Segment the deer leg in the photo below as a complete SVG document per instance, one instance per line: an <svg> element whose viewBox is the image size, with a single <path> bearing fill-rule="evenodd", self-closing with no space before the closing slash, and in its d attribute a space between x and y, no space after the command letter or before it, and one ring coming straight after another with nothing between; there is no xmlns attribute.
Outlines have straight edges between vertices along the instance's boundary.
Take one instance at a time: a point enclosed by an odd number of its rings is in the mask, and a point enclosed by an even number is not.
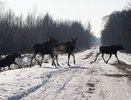
<svg viewBox="0 0 131 100"><path fill-rule="evenodd" d="M104 58L104 53L102 53L102 59L103 59L105 63L107 63Z"/></svg>
<svg viewBox="0 0 131 100"><path fill-rule="evenodd" d="M60 66L58 62L58 53L56 56L56 62L58 66Z"/></svg>
<svg viewBox="0 0 131 100"><path fill-rule="evenodd" d="M30 66L31 69L32 62L34 58L36 55L34 52L33 55L31 59Z"/></svg>
<svg viewBox="0 0 131 100"><path fill-rule="evenodd" d="M52 59L52 66L55 65L56 66L54 59L53 57Z"/></svg>
<svg viewBox="0 0 131 100"><path fill-rule="evenodd" d="M35 59L40 66L41 66L41 64L36 58L36 54L34 58Z"/></svg>
<svg viewBox="0 0 131 100"><path fill-rule="evenodd" d="M42 65L42 62L44 58L44 55L42 55L42 57L40 65Z"/></svg>
<svg viewBox="0 0 131 100"><path fill-rule="evenodd" d="M75 58L74 54L72 54L74 62L74 66L75 64Z"/></svg>
<svg viewBox="0 0 131 100"><path fill-rule="evenodd" d="M56 67L55 60L55 55L51 54L52 60L52 66L55 65Z"/></svg>
<svg viewBox="0 0 131 100"><path fill-rule="evenodd" d="M116 57L119 64L120 64L117 54L115 54Z"/></svg>
<svg viewBox="0 0 131 100"><path fill-rule="evenodd" d="M90 63L94 63L97 59L97 57L102 53L100 52L98 53L97 54L95 60Z"/></svg>
<svg viewBox="0 0 131 100"><path fill-rule="evenodd" d="M107 59L107 64L110 58L111 58L112 54L110 54L110 56L108 60Z"/></svg>
<svg viewBox="0 0 131 100"><path fill-rule="evenodd" d="M68 54L68 66L70 66L69 62L70 58L70 54Z"/></svg>

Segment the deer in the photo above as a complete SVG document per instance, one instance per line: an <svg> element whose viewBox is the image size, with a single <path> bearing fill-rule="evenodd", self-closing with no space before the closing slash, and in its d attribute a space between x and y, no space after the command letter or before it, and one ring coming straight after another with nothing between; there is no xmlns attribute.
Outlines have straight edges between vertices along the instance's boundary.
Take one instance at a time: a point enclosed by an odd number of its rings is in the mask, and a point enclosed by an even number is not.
<svg viewBox="0 0 131 100"><path fill-rule="evenodd" d="M54 53L54 57L56 60L58 66L60 66L58 62L58 54L63 54L64 53L68 54L68 66L70 66L69 59L70 61L70 57L72 54L73 58L74 62L73 60L75 66L75 59L74 50L76 47L76 42L78 38L76 36L75 38L71 38L71 40L63 43L57 43L54 47L54 51L53 49Z"/></svg>
<svg viewBox="0 0 131 100"><path fill-rule="evenodd" d="M53 48L56 43L58 43L58 41L52 38L47 38L49 39L41 44L33 44L32 48L33 54L32 59L31 57L30 67L31 69L33 59L35 59L41 67L42 63L42 62L44 58L44 55L49 54L51 55L49 56L51 56L53 60L52 61L52 65L56 65L54 59L53 52ZM42 58L40 63L36 58L36 55L38 54L42 55Z"/></svg>
<svg viewBox="0 0 131 100"><path fill-rule="evenodd" d="M100 46L99 48L99 52L96 56L95 60L92 62L91 63L95 62L96 61L98 56L101 54L102 54L102 59L103 59L105 63L109 63L107 62L112 58L110 57L114 54L117 59L118 63L120 64L117 54L117 51L122 50L124 50L124 47L121 45L113 45L109 46ZM110 55L108 60L106 61L104 58L104 54L109 54Z"/></svg>

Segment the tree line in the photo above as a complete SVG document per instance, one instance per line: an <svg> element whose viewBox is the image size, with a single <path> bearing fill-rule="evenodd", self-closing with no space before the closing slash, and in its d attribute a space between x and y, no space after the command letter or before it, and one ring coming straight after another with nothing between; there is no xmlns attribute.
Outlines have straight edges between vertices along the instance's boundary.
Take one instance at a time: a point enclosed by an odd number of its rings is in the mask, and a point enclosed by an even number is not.
<svg viewBox="0 0 131 100"><path fill-rule="evenodd" d="M126 51L129 52L131 52L131 9L129 8L130 9L125 9L121 11L115 11L109 15L104 17L104 19L105 23L104 28L101 33L102 33L101 40L102 40L102 44L105 45L120 44L124 46Z"/></svg>
<svg viewBox="0 0 131 100"><path fill-rule="evenodd" d="M86 28L82 25L80 21L71 21L67 20L63 21L59 20L54 20L48 13L42 16L37 16L37 18L35 14L28 14L26 18L23 17L23 15L17 16L16 16L12 10L7 10L9 11L4 12L0 8L0 54L5 54L15 52L20 52L22 53L27 52L31 52L31 48L32 44L37 43L42 43L47 40L48 37L51 37L57 39L61 42L66 41L70 39L70 37L78 37L77 48L80 50L86 49L90 47L91 46L91 42L89 41L95 40L95 38L91 33L91 25L89 22Z"/></svg>

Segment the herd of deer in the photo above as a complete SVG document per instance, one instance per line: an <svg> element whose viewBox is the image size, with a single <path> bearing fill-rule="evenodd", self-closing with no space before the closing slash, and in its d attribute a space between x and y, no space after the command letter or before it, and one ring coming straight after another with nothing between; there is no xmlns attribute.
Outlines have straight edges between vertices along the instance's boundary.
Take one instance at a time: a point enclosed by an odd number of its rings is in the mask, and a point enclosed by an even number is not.
<svg viewBox="0 0 131 100"><path fill-rule="evenodd" d="M32 48L33 54L32 58L31 59L29 67L30 66L31 68L33 59L35 59L41 67L42 63L43 59L44 59L44 55L49 54L51 56L52 60L52 65L56 66L60 66L58 62L58 54L67 53L68 55L68 66L70 66L69 59L70 61L70 57L72 54L73 58L74 65L75 63L74 49L76 48L76 42L78 38L71 38L71 40L63 43L60 43L56 40L52 38L47 38L49 39L45 42L41 44L33 44ZM102 57L105 63L108 63L109 60L113 54L115 55L118 61L118 63L120 63L118 58L117 55L117 51L120 50L124 49L124 47L120 45L113 45L109 46L100 46L99 51L100 52L96 55L96 59L92 62L91 63L95 62L97 59L98 55L102 54ZM1 68L4 67L8 66L8 69L10 69L10 65L13 64L18 65L19 67L20 69L20 67L15 61L16 57L17 58L22 56L18 53L13 53L15 54L7 55L4 59L0 60L0 70L1 72ZM105 62L104 55L105 54L110 54L110 56L108 60L106 61ZM39 62L36 57L37 54L41 55L42 57L41 61Z"/></svg>

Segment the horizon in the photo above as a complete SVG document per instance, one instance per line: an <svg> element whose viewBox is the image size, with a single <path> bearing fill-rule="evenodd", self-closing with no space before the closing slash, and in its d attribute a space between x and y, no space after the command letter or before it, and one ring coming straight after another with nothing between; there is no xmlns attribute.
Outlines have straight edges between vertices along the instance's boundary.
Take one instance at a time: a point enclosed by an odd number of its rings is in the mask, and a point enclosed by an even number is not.
<svg viewBox="0 0 131 100"><path fill-rule="evenodd" d="M21 13L24 17L25 16L29 13L34 13L37 15L44 15L47 13L48 13L54 18L52 19L59 20L75 20L80 21L86 28L88 24L88 22L90 22L92 27L92 31L96 37L100 37L100 33L103 27L103 23L102 18L105 16L110 14L115 11L120 11L127 8L129 0L117 0L113 1L113 0L108 1L102 0L82 0L84 1L78 0L53 0L55 1L47 0L49 1L45 0L24 0L20 1L16 0L4 0L5 4L7 9L12 9L16 15L20 15Z"/></svg>

